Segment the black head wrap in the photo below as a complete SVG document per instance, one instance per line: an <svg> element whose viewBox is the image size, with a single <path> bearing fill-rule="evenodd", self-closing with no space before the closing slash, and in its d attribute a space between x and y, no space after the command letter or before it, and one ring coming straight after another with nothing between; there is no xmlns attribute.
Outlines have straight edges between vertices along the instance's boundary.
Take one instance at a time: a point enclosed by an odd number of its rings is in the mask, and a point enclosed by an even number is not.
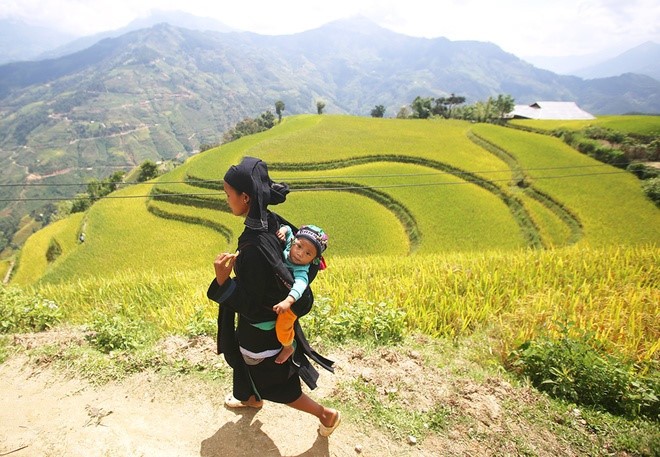
<svg viewBox="0 0 660 457"><path fill-rule="evenodd" d="M268 231L267 210L268 205L275 205L284 202L289 191L288 185L284 183L275 183L270 179L266 163L260 159L252 157L244 157L238 165L234 165L229 168L224 177L224 181L237 190L250 196L250 208L244 224L253 230Z"/></svg>

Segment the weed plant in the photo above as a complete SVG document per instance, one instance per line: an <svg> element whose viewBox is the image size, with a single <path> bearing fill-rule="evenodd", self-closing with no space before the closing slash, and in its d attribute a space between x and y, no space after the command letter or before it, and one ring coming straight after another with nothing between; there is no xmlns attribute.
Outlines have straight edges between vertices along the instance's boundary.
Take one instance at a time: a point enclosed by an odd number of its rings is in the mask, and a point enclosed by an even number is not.
<svg viewBox="0 0 660 457"><path fill-rule="evenodd" d="M144 346L146 342L153 338L154 332L146 325L144 321L120 312L111 313L95 312L90 328L91 332L88 338L94 347L102 352L107 353L114 351L130 351Z"/></svg>
<svg viewBox="0 0 660 457"><path fill-rule="evenodd" d="M583 331L573 332L570 324L563 324L559 338L544 336L526 342L511 354L509 362L511 368L520 374L529 378L534 386L554 397L604 410L614 414L630 417L642 416L655 421L660 420L660 400L657 395L660 390L660 373L651 361L641 367L625 360L620 356L610 354L597 348L603 344L594 340L592 334Z"/></svg>
<svg viewBox="0 0 660 457"><path fill-rule="evenodd" d="M44 298L38 294L27 292L22 289L15 287L8 287L0 286L0 333L37 332L46 330L58 324L61 320L63 316L62 310L54 301Z"/></svg>

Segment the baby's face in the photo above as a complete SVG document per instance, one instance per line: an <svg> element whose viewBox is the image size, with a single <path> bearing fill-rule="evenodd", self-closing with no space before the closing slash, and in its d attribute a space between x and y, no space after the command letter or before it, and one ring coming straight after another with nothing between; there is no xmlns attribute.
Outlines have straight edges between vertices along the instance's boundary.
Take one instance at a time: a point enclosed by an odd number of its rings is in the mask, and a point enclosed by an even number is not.
<svg viewBox="0 0 660 457"><path fill-rule="evenodd" d="M315 245L307 239L303 238L295 238L291 247L290 252L290 259L292 263L299 265L305 265L311 263L315 258L317 253Z"/></svg>

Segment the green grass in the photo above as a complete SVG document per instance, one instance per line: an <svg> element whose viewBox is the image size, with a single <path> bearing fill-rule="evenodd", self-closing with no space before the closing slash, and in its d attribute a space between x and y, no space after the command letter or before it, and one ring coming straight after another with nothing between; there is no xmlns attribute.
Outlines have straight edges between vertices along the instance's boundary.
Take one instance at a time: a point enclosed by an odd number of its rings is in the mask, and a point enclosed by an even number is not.
<svg viewBox="0 0 660 457"><path fill-rule="evenodd" d="M216 252L227 248L227 242L219 233L207 227L182 223L157 217L148 212L145 205L145 186L135 186L118 191L111 195L128 197L124 199L105 199L92 206L87 216L86 241L78 246L57 268L49 271L41 277L41 281L50 282L71 281L90 276L105 277L127 271L150 272L158 273L164 270L186 270L212 264ZM26 246L24 251L28 253L32 251ZM108 237L107 233L113 233L113 237Z"/></svg>

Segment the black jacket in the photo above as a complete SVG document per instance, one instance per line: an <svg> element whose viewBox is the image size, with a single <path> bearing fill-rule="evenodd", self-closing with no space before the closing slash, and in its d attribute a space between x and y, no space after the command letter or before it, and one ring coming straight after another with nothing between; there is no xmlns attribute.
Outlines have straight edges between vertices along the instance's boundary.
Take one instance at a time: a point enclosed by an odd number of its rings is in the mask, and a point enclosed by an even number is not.
<svg viewBox="0 0 660 457"><path fill-rule="evenodd" d="M277 317L271 307L286 297L294 279L284 264L282 256L282 247L275 233L280 224L292 225L273 213L269 212L268 219L269 231L258 231L246 228L238 240L240 255L236 258L235 271L243 273L219 286L214 277L207 291L207 298L219 303L217 349L219 354L222 353L230 366L235 369L243 369L244 362L239 350L234 323L236 313L240 314L241 318L253 323L272 321ZM298 320L295 324L295 338L298 346L291 359L299 376L311 389L315 388L319 373L309 362L310 358L327 370L334 372L333 366L334 362L322 356L312 349L306 338ZM314 301L312 290L308 287L305 292L292 308L297 317L308 313ZM253 346L248 349L258 352L263 349L273 348L274 332L265 332L264 341L250 341ZM318 268L310 266L309 278L310 284L316 275Z"/></svg>

